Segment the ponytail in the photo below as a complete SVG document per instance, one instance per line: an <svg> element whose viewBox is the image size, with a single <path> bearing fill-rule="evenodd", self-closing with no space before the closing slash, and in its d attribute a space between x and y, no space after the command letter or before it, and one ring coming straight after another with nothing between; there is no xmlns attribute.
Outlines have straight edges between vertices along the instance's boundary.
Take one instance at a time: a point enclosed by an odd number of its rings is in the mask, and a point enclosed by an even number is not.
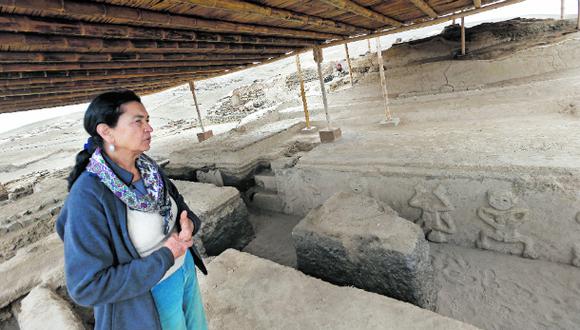
<svg viewBox="0 0 580 330"><path fill-rule="evenodd" d="M68 185L68 191L70 191L74 183L85 169L89 162L91 155L87 150L81 150L76 156L76 162L74 166L67 179Z"/></svg>

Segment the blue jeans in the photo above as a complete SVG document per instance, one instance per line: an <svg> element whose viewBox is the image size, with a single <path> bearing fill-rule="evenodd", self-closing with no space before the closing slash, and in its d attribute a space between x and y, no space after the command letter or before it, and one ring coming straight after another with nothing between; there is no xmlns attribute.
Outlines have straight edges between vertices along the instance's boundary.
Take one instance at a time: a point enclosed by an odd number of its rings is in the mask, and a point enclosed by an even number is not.
<svg viewBox="0 0 580 330"><path fill-rule="evenodd" d="M192 256L188 250L186 254L184 264L175 272L152 288L152 293L160 318L162 329L167 330L207 330L207 323L196 274L196 271Z"/></svg>

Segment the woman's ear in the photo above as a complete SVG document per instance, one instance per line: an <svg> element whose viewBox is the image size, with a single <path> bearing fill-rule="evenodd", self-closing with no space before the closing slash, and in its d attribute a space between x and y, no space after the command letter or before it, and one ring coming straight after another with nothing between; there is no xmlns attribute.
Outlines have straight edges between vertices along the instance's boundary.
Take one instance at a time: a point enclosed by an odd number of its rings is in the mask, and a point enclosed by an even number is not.
<svg viewBox="0 0 580 330"><path fill-rule="evenodd" d="M109 144L112 144L114 139L113 138L111 128L107 125L103 123L101 123L97 125L96 130L103 140Z"/></svg>

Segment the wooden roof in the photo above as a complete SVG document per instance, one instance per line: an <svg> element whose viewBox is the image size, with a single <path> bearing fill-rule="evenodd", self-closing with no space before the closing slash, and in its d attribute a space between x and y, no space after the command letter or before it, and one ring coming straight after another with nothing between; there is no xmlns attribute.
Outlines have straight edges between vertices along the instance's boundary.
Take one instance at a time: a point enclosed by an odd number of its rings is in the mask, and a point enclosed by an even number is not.
<svg viewBox="0 0 580 330"><path fill-rule="evenodd" d="M522 0L310 0L302 1L274 0L60 0L0 0L0 113L87 102L99 93L116 88L130 88L142 95L156 92L185 83L189 80L198 80L269 62L311 49L316 46L326 47L350 41L412 29L511 4Z"/></svg>

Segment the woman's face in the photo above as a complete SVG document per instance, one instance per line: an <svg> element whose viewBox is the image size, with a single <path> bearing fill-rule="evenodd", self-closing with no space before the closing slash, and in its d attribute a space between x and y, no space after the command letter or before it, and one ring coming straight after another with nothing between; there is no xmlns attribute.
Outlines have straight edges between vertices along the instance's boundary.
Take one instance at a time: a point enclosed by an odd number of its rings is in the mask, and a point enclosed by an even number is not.
<svg viewBox="0 0 580 330"><path fill-rule="evenodd" d="M150 149L151 133L153 130L149 123L149 116L145 108L141 103L134 101L123 104L121 107L123 114L119 117L116 127L111 129L111 132L116 150L125 150L130 152L141 153Z"/></svg>

